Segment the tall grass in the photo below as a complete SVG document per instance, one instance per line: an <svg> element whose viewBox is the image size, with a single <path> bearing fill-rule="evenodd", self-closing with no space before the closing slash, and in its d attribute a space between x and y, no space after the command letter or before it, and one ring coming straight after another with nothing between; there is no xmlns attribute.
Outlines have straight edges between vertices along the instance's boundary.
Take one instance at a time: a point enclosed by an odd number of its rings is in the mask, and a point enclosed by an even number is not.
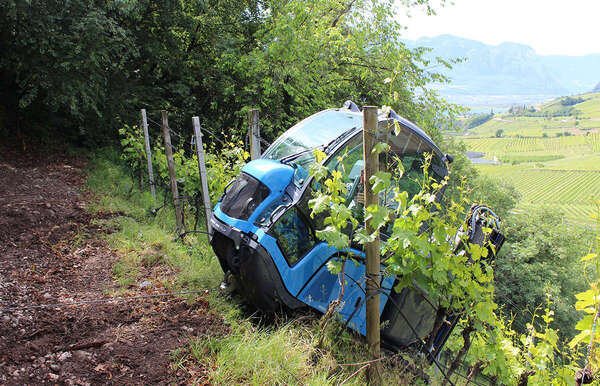
<svg viewBox="0 0 600 386"><path fill-rule="evenodd" d="M205 235L195 234L188 236L185 243L174 241L175 224L173 210L169 206L160 210L155 217L150 210L163 204L154 202L150 194L143 189L139 189L115 149L101 149L90 160L86 188L93 198L88 210L100 214L116 214L116 216L100 216L94 223L107 230L106 240L121 258L113 267L114 278L125 292L143 280L149 280L144 275L148 267L161 267L173 274L154 279L151 284L175 290L181 289L204 290L212 312L222 316L231 333L224 335L196 337L172 353L172 369L186 373L194 382L215 384L280 385L286 384L327 385L331 384L360 385L366 383L361 363L367 356L367 350L361 338L347 330L340 332L341 325L331 322L325 331L319 331L318 314L304 311L296 315L280 315L274 320L264 317L254 310L248 309L240 298L218 289L224 275ZM385 368L384 379L385 384L413 384L422 382L406 372L398 363L391 360ZM317 334L325 334L325 348L315 348ZM204 368L203 375L198 375L194 369Z"/></svg>

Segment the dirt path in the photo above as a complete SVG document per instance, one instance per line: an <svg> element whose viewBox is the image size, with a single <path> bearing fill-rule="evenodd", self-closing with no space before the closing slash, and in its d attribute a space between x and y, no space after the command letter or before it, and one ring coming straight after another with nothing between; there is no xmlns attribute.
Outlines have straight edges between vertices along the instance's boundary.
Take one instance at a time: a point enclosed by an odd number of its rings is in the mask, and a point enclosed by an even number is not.
<svg viewBox="0 0 600 386"><path fill-rule="evenodd" d="M206 335L225 330L222 319L209 311L207 300L201 299L190 305L178 298L155 298L123 302L97 303L74 306L19 310L5 310L9 308L43 304L54 304L102 298L117 287L112 278L112 265L118 258L100 237L103 231L92 223L94 217L85 211L87 198L80 192L84 181L85 160L56 154L46 154L30 160L0 145L0 310L0 341L0 384L16 385L29 384L145 384L186 383L170 367L170 351L188 342L190 336ZM129 295L144 295L149 293L136 287Z"/></svg>

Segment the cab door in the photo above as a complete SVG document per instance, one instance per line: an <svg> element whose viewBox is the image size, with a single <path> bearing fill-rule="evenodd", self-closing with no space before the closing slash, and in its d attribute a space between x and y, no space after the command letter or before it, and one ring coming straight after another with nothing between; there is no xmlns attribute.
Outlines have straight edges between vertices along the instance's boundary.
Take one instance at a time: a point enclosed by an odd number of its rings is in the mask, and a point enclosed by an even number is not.
<svg viewBox="0 0 600 386"><path fill-rule="evenodd" d="M348 325L362 334L366 334L366 315L365 296L366 292L364 256L359 245L354 245L346 251L335 251L325 259L319 260L323 263L298 294L298 299L325 313L331 301L338 299L343 282L345 287L343 301L337 311ZM380 123L379 133L383 133L379 139L389 144L389 152L380 154L380 170L387 170L393 173L392 184L386 191L380 193L379 204L394 210L398 205L393 199L394 190L406 191L409 199L420 191L424 172L425 153L435 153L429 141L407 128L402 127L398 134L394 133L395 126L388 121ZM419 332L425 333L435 317L435 310L429 307L423 298L417 294L405 291L401 294L391 293L397 278L390 276L382 277L380 285L388 294L382 294L380 301L380 313L394 324L392 329L386 329L386 338L390 338L394 342L410 343L423 337L414 337L404 322L398 311L388 299L388 295L404 302L394 302L404 309L402 313L409 312L418 322ZM339 171L347 188L346 203L359 221L363 222L364 202L362 194L364 187L362 172L364 167L362 133L351 139L326 161L326 166L331 170ZM345 264L343 275L333 275L327 268L326 263L332 259L339 259L353 255ZM445 167L438 154L434 154L433 159L428 169L429 175L439 178L444 175ZM323 229L322 219L317 218L312 222L316 229ZM403 174L395 173L399 168L402 163ZM380 238L385 239L385 229ZM382 272L386 266L381 265Z"/></svg>
<svg viewBox="0 0 600 386"><path fill-rule="evenodd" d="M365 275L364 254L360 248L349 248L343 252L332 248L321 254L317 260L318 266L313 274L305 284L299 293L298 298L312 307L322 312L326 312L331 302L339 298L343 282L344 288L344 294L342 302L337 311L350 327L363 334L366 332L365 303ZM341 173L343 182L346 186L346 204L353 210L356 217L362 217L362 205L359 198L362 181L362 170L364 170L362 132L351 138L326 161L325 166L331 171L335 170ZM298 205L299 210L309 214L308 202L312 197L313 190L317 188L317 183L312 182L312 186L306 190ZM327 265L331 260L346 260L342 273L335 275L328 270ZM327 214L323 213L313 217L310 225L317 229L324 228L323 219ZM383 287L390 287L393 283L393 277L383 279ZM381 312L387 299L383 299L381 303ZM346 231L351 232L351 227Z"/></svg>

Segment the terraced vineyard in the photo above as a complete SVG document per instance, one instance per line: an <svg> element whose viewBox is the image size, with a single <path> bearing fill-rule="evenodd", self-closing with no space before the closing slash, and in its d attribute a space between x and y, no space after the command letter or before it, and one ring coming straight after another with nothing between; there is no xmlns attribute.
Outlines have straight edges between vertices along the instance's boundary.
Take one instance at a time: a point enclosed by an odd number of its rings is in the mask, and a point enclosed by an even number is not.
<svg viewBox="0 0 600 386"><path fill-rule="evenodd" d="M498 165L481 165L480 170L486 174L497 177L504 181L510 182L522 195L519 205L520 209L526 209L531 206L547 206L558 207L564 211L569 222L580 224L589 224L593 221L590 216L595 212L591 201L592 197L600 198L600 170L559 170L540 168L531 168L526 166Z"/></svg>
<svg viewBox="0 0 600 386"><path fill-rule="evenodd" d="M462 137L468 150L486 153L484 158L501 160L503 165L477 165L481 172L511 183L522 195L517 211L526 212L530 207L549 206L564 210L566 222L581 225L590 225L594 222L591 217L595 208L592 204L592 197L600 199L600 94L583 94L584 102L574 105L577 110L577 119L571 116L545 118L501 115L469 131L468 136ZM550 114L564 107L558 99L537 108L540 113ZM505 137L497 138L486 135L499 128L503 129Z"/></svg>
<svg viewBox="0 0 600 386"><path fill-rule="evenodd" d="M554 156L547 159L556 159L579 154L588 154L596 152L600 152L600 133L592 133L587 135L583 135L556 137L530 137L524 138L520 137L490 138L464 138L464 142L469 150L486 153L487 158L497 157L499 159L504 159L510 162L517 154L521 158L521 162L527 162L526 156L531 156L530 162L544 161L544 156Z"/></svg>
<svg viewBox="0 0 600 386"><path fill-rule="evenodd" d="M600 152L600 135L596 134L589 136L586 137L586 139L587 143L594 152Z"/></svg>

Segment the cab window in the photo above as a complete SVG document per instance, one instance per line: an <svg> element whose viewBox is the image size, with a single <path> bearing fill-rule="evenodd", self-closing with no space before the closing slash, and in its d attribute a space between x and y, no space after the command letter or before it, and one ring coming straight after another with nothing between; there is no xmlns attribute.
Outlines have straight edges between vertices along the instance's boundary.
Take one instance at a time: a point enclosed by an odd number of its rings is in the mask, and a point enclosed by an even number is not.
<svg viewBox="0 0 600 386"><path fill-rule="evenodd" d="M444 164L427 141L407 128L401 126L398 134L393 133L395 128L393 122L387 121L379 124L378 140L390 144L390 150L379 155L379 170L392 172L392 178L390 187L379 194L379 204L393 210L397 208L397 202L393 199L395 188L408 192L409 199L421 190L423 182L425 158L426 152L434 154L428 169L428 174L439 181L445 174L446 169ZM363 168L364 170L362 133L353 138L333 156L329 160L326 165L331 171L336 170L340 172L347 189L346 204L353 210L355 218L363 222L364 188ZM404 174L400 177L398 173L399 163L403 164Z"/></svg>
<svg viewBox="0 0 600 386"><path fill-rule="evenodd" d="M270 232L276 239L278 244L290 266L295 264L298 261L309 251L313 248L316 243L316 239L312 231L296 208L292 207L276 221Z"/></svg>

